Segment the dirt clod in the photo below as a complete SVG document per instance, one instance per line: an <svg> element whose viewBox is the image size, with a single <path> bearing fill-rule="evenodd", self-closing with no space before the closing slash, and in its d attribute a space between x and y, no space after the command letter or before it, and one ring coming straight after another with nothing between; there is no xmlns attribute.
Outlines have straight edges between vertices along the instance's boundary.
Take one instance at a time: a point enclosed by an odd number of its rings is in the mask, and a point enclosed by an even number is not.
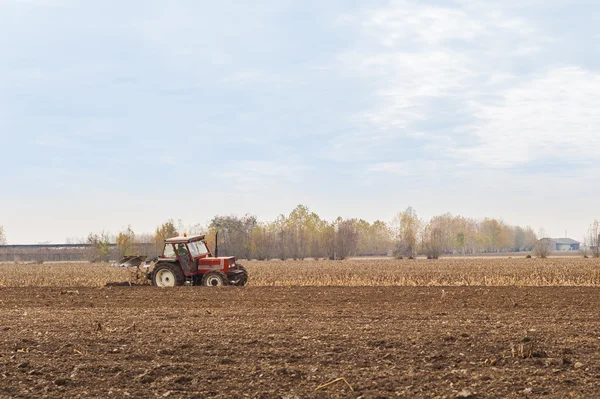
<svg viewBox="0 0 600 399"><path fill-rule="evenodd" d="M456 395L456 398L466 399L471 398L475 398L475 394L474 394L470 391L466 389L464 389Z"/></svg>
<svg viewBox="0 0 600 399"><path fill-rule="evenodd" d="M54 379L54 384L58 386L63 386L68 384L68 380L64 378L59 378L55 380Z"/></svg>

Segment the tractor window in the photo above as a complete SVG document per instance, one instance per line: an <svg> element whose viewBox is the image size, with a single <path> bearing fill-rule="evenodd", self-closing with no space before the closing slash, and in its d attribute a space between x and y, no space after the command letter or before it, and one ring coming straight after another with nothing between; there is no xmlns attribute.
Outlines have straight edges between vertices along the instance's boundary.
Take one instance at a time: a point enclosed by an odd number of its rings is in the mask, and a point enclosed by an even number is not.
<svg viewBox="0 0 600 399"><path fill-rule="evenodd" d="M205 245L202 241L195 241L197 242L192 242L187 245L189 246L192 256L195 257L206 254L208 251Z"/></svg>
<svg viewBox="0 0 600 399"><path fill-rule="evenodd" d="M200 255L198 251L198 249L195 242L190 242L188 245L190 252L190 253L192 257L196 257Z"/></svg>
<svg viewBox="0 0 600 399"><path fill-rule="evenodd" d="M198 248L198 250L201 255L205 254L209 252L204 242L205 241L197 241L196 244Z"/></svg>
<svg viewBox="0 0 600 399"><path fill-rule="evenodd" d="M172 244L165 244L163 255L166 258L174 258L176 257Z"/></svg>

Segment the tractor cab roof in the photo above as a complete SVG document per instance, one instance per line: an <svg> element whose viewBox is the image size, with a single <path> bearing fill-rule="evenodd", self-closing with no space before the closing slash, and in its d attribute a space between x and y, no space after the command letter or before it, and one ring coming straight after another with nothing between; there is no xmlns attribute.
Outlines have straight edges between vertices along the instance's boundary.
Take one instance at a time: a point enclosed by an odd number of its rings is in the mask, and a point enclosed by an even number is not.
<svg viewBox="0 0 600 399"><path fill-rule="evenodd" d="M205 235L195 235L193 236L181 236L170 238L165 240L165 243L177 244L182 243L186 243L204 240L205 239Z"/></svg>

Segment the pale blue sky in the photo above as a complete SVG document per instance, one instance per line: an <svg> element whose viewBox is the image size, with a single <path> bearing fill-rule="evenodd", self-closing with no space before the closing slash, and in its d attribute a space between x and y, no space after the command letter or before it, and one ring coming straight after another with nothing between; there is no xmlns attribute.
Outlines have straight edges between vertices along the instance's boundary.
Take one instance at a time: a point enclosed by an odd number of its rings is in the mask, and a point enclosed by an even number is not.
<svg viewBox="0 0 600 399"><path fill-rule="evenodd" d="M581 238L590 222L598 217L600 132L600 3L595 1L538 0L374 1L136 1L0 0L0 184L0 219L11 243L56 242L104 229L115 232L129 224L138 232L149 231L168 218L181 219L187 224L205 223L215 214L254 214L268 220L302 202L328 220L339 216L391 220L395 213L411 205L425 218L445 212L475 217L498 216L508 223L544 227L549 235Z"/></svg>

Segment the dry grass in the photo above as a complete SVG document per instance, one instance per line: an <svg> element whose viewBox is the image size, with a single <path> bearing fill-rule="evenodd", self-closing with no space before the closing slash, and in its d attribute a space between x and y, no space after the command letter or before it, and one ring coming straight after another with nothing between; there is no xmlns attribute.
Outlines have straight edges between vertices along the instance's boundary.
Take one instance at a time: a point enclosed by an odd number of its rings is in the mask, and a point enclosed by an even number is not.
<svg viewBox="0 0 600 399"><path fill-rule="evenodd" d="M330 261L249 261L243 262L250 274L250 284L254 286L600 286L600 260L577 258L523 259L494 258L490 259L463 259L452 258L434 261L422 260L366 260ZM59 287L103 286L110 282L134 282L131 272L124 268L115 268L105 265L80 263L74 264L16 265L8 264L0 265L0 287L26 287L30 286Z"/></svg>
<svg viewBox="0 0 600 399"><path fill-rule="evenodd" d="M124 268L118 268L112 267L107 264L73 263L50 263L41 265L35 264L0 264L0 287L30 287L34 286L45 287L99 287L104 286L109 282L127 282L131 280L130 272Z"/></svg>
<svg viewBox="0 0 600 399"><path fill-rule="evenodd" d="M253 285L280 286L294 285L299 286L523 286L600 286L600 260L575 258L537 259L459 259L453 258L437 260L351 260L339 262L327 261L245 262Z"/></svg>

